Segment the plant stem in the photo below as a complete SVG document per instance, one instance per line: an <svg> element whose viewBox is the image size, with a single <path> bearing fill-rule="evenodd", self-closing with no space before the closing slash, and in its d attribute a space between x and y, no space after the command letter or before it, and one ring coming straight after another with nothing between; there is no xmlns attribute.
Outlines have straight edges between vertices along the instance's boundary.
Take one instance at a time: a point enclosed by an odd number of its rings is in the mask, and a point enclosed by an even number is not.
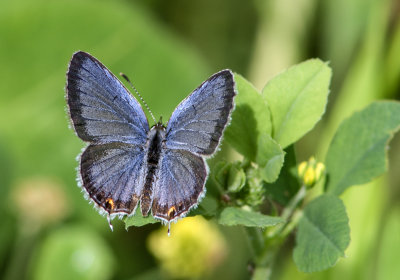
<svg viewBox="0 0 400 280"><path fill-rule="evenodd" d="M292 198L287 206L284 210L281 217L287 220L290 218L300 201L304 198L306 193L306 189L305 185L302 185L302 186L293 198Z"/></svg>
<svg viewBox="0 0 400 280"><path fill-rule="evenodd" d="M265 245L264 237L262 233L260 228L252 227L244 227L245 230L255 258L257 258L262 251Z"/></svg>
<svg viewBox="0 0 400 280"><path fill-rule="evenodd" d="M272 263L275 258L275 253L271 246L268 246L269 249L267 251L265 237L260 228L252 227L244 227L248 237L252 250L255 263L255 269L252 276L252 280L265 280L269 279L271 272Z"/></svg>
<svg viewBox="0 0 400 280"><path fill-rule="evenodd" d="M272 270L268 267L256 267L256 268L252 276L252 280L266 280L270 279Z"/></svg>
<svg viewBox="0 0 400 280"><path fill-rule="evenodd" d="M285 219L284 223L277 226L272 230L263 235L259 228L246 228L246 231L255 256L254 258L256 267L252 276L252 280L266 280L270 279L273 270L273 266L278 252L287 237L297 224L300 216L296 212L298 204L304 199L306 192L306 187L303 185L296 194L290 201L283 211L281 217Z"/></svg>
<svg viewBox="0 0 400 280"><path fill-rule="evenodd" d="M305 185L303 185L296 194L289 202L288 204L283 211L281 217L286 220L285 221L284 223L279 225L274 228L274 230L270 231L268 235L268 238L273 238L273 237L281 235L282 233L291 221L291 217L292 217L298 205L304 198L306 193L306 189Z"/></svg>
<svg viewBox="0 0 400 280"><path fill-rule="evenodd" d="M262 280L260 279L266 280L270 279L273 269L276 258L276 256L278 253L285 238L275 238L270 240L265 237L264 245L262 250L259 253L256 259L256 265L254 273L252 277L253 280Z"/></svg>

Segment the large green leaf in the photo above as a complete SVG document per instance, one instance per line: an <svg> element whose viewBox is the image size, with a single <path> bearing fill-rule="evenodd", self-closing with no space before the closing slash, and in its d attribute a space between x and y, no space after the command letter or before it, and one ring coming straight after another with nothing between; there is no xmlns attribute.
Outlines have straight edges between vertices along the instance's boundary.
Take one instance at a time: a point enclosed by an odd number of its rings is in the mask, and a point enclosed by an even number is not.
<svg viewBox="0 0 400 280"><path fill-rule="evenodd" d="M387 163L386 154L388 142L400 126L400 102L395 102L386 101L373 103L362 111L356 113L342 123L335 135L330 146L327 154L326 163L327 170L329 177L328 188L328 192L339 195L347 188L353 185L366 183L385 172L387 168Z"/></svg>
<svg viewBox="0 0 400 280"><path fill-rule="evenodd" d="M296 241L296 246L293 254L294 260L300 271L307 272L312 272L324 270L334 265L337 261L339 257L344 257L344 252L350 241L350 230L347 216L344 204L338 197L328 194L324 194L308 204L305 208L303 216L299 223Z"/></svg>
<svg viewBox="0 0 400 280"><path fill-rule="evenodd" d="M224 136L228 143L240 153L244 156L253 161L255 160L257 149L257 143L260 132L271 134L271 127L270 112L266 102L258 91L248 81L238 74L235 74L235 81L237 86L238 94L235 98L236 107L232 114L232 121L230 125L225 131Z"/></svg>
<svg viewBox="0 0 400 280"><path fill-rule="evenodd" d="M292 67L270 80L263 90L262 94L267 101L271 112L273 125L273 138L284 148L296 141L313 128L316 123L318 122L325 111L329 89L331 74L331 69L323 62L317 59L312 59Z"/></svg>
<svg viewBox="0 0 400 280"><path fill-rule="evenodd" d="M249 227L264 227L273 226L285 221L279 217L268 216L257 212L253 212L238 208L232 207L227 207L222 211L218 220L219 224L230 226L237 225L241 225Z"/></svg>

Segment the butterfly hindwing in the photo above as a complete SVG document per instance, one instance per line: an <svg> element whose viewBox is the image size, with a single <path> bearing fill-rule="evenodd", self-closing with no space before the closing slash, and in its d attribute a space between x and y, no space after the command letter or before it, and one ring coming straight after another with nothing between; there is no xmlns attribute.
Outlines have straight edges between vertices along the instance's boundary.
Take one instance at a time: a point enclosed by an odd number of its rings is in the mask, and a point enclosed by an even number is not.
<svg viewBox="0 0 400 280"><path fill-rule="evenodd" d="M130 214L136 207L140 196L143 190L145 167L144 160L145 154L142 148L138 146L124 143L108 143L104 144L92 144L88 146L81 156L80 161L80 171L83 187L94 202L109 213L121 213Z"/></svg>
<svg viewBox="0 0 400 280"><path fill-rule="evenodd" d="M166 221L170 221L183 216L194 206L198 203L199 199L204 193L204 187L207 175L207 168L204 159L200 156L195 155L185 150L179 150L165 149L162 154L158 171L157 178L153 194L153 203L152 212L153 216Z"/></svg>
<svg viewBox="0 0 400 280"><path fill-rule="evenodd" d="M223 70L213 75L177 106L168 122L166 140L166 147L172 149L183 149L199 155L208 156L212 155L215 151L220 141L223 131L229 120L230 114L234 107L233 97L236 95L233 75L230 70Z"/></svg>
<svg viewBox="0 0 400 280"><path fill-rule="evenodd" d="M147 119L142 109L139 104L123 85L107 68L96 59L90 55L84 52L77 52L72 57L67 74L67 101L73 125L78 136L84 141L105 143L114 141L143 145L146 140L149 127Z"/></svg>

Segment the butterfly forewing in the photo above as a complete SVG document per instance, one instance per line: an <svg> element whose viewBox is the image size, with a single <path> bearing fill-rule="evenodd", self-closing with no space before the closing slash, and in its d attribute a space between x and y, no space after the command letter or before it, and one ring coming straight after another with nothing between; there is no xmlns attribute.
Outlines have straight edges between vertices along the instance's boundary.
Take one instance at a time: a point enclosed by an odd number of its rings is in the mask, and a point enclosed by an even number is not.
<svg viewBox="0 0 400 280"><path fill-rule="evenodd" d="M71 118L76 132L82 140L90 142L113 142L117 141L121 142L144 145L149 127L145 114L139 104L114 75L103 65L96 59L90 55L84 52L78 52L73 55L70 63L67 75L67 101Z"/></svg>
<svg viewBox="0 0 400 280"><path fill-rule="evenodd" d="M173 113L167 125L166 146L171 149L183 149L199 155L210 156L215 152L221 138L223 131L229 120L231 112L234 106L233 99L235 95L233 75L230 70L223 70L208 79L190 95L180 103Z"/></svg>

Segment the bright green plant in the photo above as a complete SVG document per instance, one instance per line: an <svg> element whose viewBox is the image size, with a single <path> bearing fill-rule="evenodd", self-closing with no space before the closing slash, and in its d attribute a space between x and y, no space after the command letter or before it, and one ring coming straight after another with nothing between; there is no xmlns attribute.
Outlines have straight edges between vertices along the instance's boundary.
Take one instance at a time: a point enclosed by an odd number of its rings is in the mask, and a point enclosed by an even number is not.
<svg viewBox="0 0 400 280"><path fill-rule="evenodd" d="M389 141L400 126L400 103L392 101L376 102L344 121L337 131L328 150L325 162L318 162L312 157L309 162L297 163L295 153L294 144L304 135L311 130L324 114L328 98L331 70L327 64L317 59L312 59L290 68L269 81L262 91L258 92L249 82L239 75L235 76L238 94L231 124L225 132L225 141L243 156L242 160L233 162L219 162L212 167L208 186L213 186L219 191L215 194L211 192L191 215L202 215L208 218L213 218L219 223L226 226L238 225L245 227L253 248L255 269L253 275L253 279L266 279L271 273L276 255L290 233L296 230L296 243L293 253L293 257L298 269L304 272L314 272L326 269L334 265L344 255L350 241L350 230L345 207L339 196L348 187L368 182L385 172L387 167L386 150ZM140 226L158 221L151 217L144 218L139 213L125 220L126 226ZM322 191L311 201L306 200L307 193L317 185L322 185Z"/></svg>

